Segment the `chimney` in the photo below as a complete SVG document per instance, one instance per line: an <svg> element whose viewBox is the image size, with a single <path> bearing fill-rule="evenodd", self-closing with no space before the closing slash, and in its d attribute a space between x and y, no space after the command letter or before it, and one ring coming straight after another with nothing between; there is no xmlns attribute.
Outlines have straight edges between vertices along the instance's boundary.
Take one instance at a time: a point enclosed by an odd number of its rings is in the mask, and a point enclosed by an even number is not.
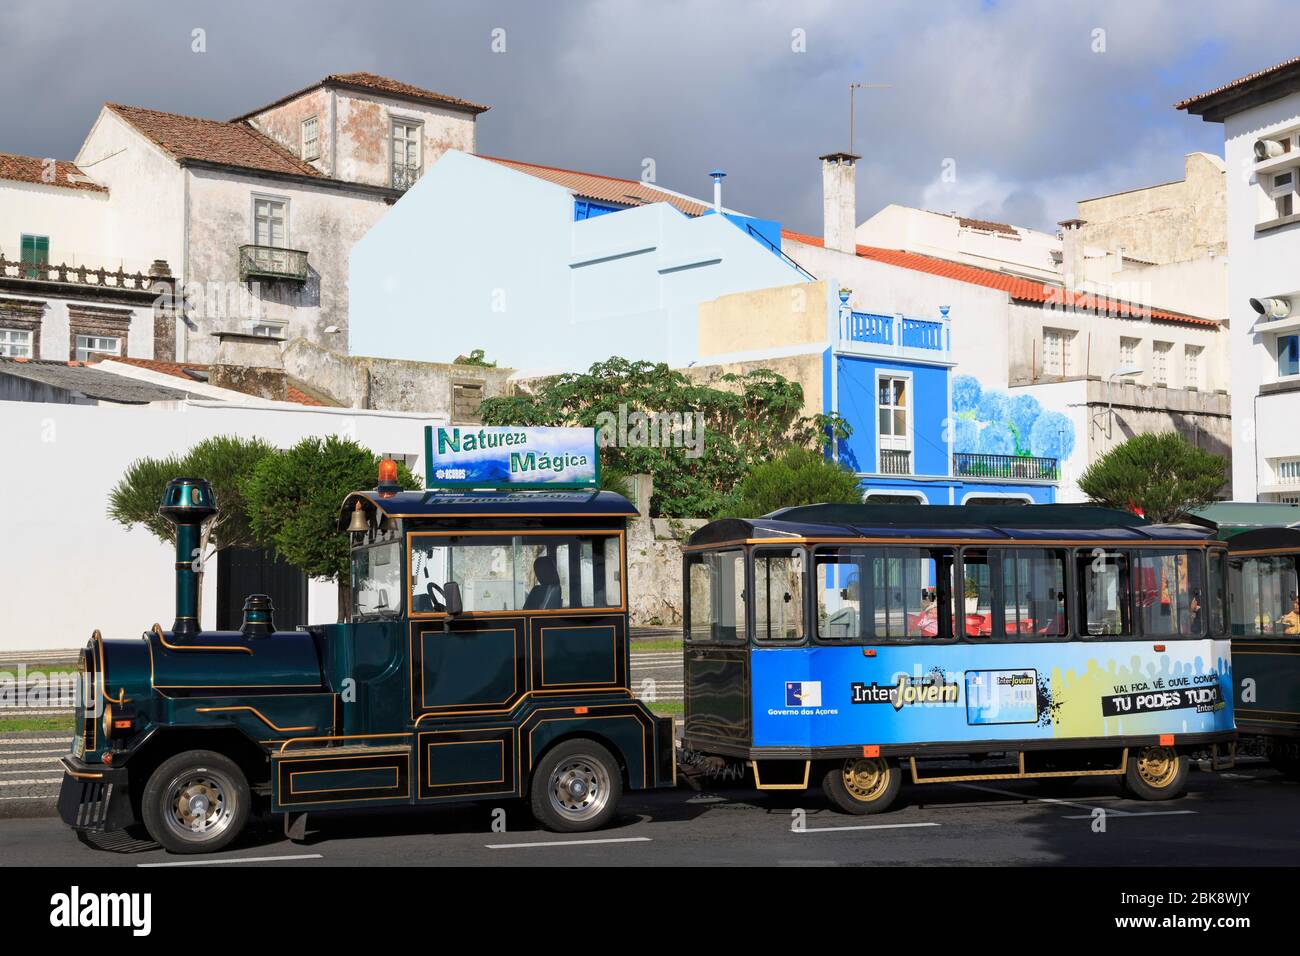
<svg viewBox="0 0 1300 956"><path fill-rule="evenodd" d="M1078 289L1084 281L1084 245L1080 233L1085 221L1081 219L1067 219L1058 223L1062 230L1062 269L1063 281L1066 289L1073 291Z"/></svg>
<svg viewBox="0 0 1300 956"><path fill-rule="evenodd" d="M826 248L852 254L856 254L856 174L855 163L860 157L851 153L838 152L821 156L823 175L823 194L824 244Z"/></svg>
<svg viewBox="0 0 1300 956"><path fill-rule="evenodd" d="M208 384L272 400L283 401L287 399L287 374L284 368L281 349L284 337L236 331L220 331L212 333L218 340L217 356L209 370Z"/></svg>
<svg viewBox="0 0 1300 956"><path fill-rule="evenodd" d="M198 609L198 573L196 569L203 524L218 512L214 493L206 480L199 478L174 478L167 484L159 509L160 514L175 526L175 589L176 619L173 625L173 636L186 637L199 632Z"/></svg>
<svg viewBox="0 0 1300 956"><path fill-rule="evenodd" d="M722 180L728 175L720 169L716 169L708 174L713 178L714 188L713 208L716 213L721 214L723 209L722 202Z"/></svg>

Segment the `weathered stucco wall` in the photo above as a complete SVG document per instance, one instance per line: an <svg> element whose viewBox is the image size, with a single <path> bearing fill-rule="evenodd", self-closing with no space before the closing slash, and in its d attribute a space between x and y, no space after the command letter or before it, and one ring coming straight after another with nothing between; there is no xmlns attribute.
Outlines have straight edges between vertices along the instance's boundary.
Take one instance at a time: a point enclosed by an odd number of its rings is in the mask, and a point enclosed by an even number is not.
<svg viewBox="0 0 1300 956"><path fill-rule="evenodd" d="M285 370L290 376L307 383L347 407L435 414L449 421L462 420L453 414L453 389L457 384L481 386L483 399L512 393L512 370L451 363L433 363L346 355L326 349L300 338L287 343L283 355Z"/></svg>
<svg viewBox="0 0 1300 956"><path fill-rule="evenodd" d="M1077 202L1078 218L1085 220L1080 234L1086 244L1110 250L1120 247L1134 257L1160 264L1224 255L1227 248L1227 208L1225 167L1222 158L1207 153L1193 152L1185 157L1185 179L1178 181Z"/></svg>
<svg viewBox="0 0 1300 956"><path fill-rule="evenodd" d="M210 362L216 347L209 333L223 329L248 329L255 305L261 318L283 321L285 338L303 337L325 346L346 344L348 320L347 262L352 247L389 207L376 196L302 181L274 181L236 173L189 169L189 231L187 284L200 283L207 297L191 306L190 317L199 328L188 335L188 361ZM253 204L255 195L288 203L286 246L307 252L308 278L305 282L265 279L244 285L250 301L231 293L238 292L238 247L254 242ZM340 331L326 333L332 325Z"/></svg>
<svg viewBox="0 0 1300 956"><path fill-rule="evenodd" d="M798 355L725 363L698 365L682 370L692 381L718 388L736 391L734 384L719 380L724 374L744 374L757 369L768 369L798 384L802 387L804 400L803 413L808 417L825 411L823 391L823 356L821 352L812 352Z"/></svg>
<svg viewBox="0 0 1300 956"><path fill-rule="evenodd" d="M391 126L394 119L409 119L422 125L422 168L426 171L451 148L472 154L475 150L475 118L472 114L426 105L391 100L348 91L338 91L336 101L338 146L336 177L344 180L383 186L391 185Z"/></svg>
<svg viewBox="0 0 1300 956"><path fill-rule="evenodd" d="M302 121L316 115L319 149L319 158L307 161L328 176L333 176L332 156L335 143L333 127L333 91L326 88L319 88L250 118L249 122L259 131L275 140L295 155L304 158L302 150Z"/></svg>
<svg viewBox="0 0 1300 956"><path fill-rule="evenodd" d="M699 303L699 353L703 361L715 356L823 342L828 338L827 315L827 282L817 281L735 293Z"/></svg>

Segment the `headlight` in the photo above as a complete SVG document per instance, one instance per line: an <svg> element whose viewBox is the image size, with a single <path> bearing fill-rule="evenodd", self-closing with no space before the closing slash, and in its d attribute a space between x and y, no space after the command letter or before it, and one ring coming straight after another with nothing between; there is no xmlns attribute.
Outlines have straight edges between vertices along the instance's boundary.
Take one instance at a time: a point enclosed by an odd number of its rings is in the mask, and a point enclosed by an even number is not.
<svg viewBox="0 0 1300 956"><path fill-rule="evenodd" d="M111 704L105 703L102 719L102 725L104 736L109 739L112 735L113 708Z"/></svg>
<svg viewBox="0 0 1300 956"><path fill-rule="evenodd" d="M106 702L102 722L105 737L110 739L129 736L134 729L135 715L135 708L128 703L115 708L113 704Z"/></svg>

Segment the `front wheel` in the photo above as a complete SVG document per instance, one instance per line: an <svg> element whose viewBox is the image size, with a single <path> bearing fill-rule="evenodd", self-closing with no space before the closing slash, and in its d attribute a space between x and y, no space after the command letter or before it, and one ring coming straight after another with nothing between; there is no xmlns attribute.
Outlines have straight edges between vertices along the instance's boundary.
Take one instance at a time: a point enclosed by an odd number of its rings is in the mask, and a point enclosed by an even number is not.
<svg viewBox="0 0 1300 956"><path fill-rule="evenodd" d="M881 758L853 758L831 768L823 779L823 790L838 809L854 815L872 814L885 811L894 803L901 789L902 774L898 767Z"/></svg>
<svg viewBox="0 0 1300 956"><path fill-rule="evenodd" d="M144 790L141 809L146 828L155 841L172 853L191 854L215 852L227 846L242 833L250 814L251 796L245 775L232 760L214 751L195 750L176 755L163 762L151 775Z"/></svg>
<svg viewBox="0 0 1300 956"><path fill-rule="evenodd" d="M576 739L562 742L545 755L534 771L531 786L531 808L536 821L552 832L584 832L598 829L607 824L616 812L622 789L622 779L618 764L606 748L591 740Z"/></svg>
<svg viewBox="0 0 1300 956"><path fill-rule="evenodd" d="M1177 753L1172 747L1150 746L1130 751L1123 780L1124 789L1135 798L1151 801L1167 800L1180 796L1185 790L1191 762L1186 755Z"/></svg>

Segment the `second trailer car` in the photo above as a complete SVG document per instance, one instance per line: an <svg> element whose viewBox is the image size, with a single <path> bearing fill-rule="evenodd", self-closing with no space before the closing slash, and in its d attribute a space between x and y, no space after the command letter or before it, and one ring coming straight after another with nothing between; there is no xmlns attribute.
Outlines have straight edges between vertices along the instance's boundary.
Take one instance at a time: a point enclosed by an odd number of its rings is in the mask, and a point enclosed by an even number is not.
<svg viewBox="0 0 1300 956"><path fill-rule="evenodd" d="M1203 526L1153 524L1126 512L1079 506L948 506L812 505L784 509L761 518L716 520L692 534L684 561L685 763L704 772L743 770L760 789L802 789L819 782L837 807L856 814L881 811L893 804L905 775L916 783L1093 774L1118 776L1132 795L1157 801L1183 792L1192 753L1227 757L1234 734L1224 546Z"/></svg>

